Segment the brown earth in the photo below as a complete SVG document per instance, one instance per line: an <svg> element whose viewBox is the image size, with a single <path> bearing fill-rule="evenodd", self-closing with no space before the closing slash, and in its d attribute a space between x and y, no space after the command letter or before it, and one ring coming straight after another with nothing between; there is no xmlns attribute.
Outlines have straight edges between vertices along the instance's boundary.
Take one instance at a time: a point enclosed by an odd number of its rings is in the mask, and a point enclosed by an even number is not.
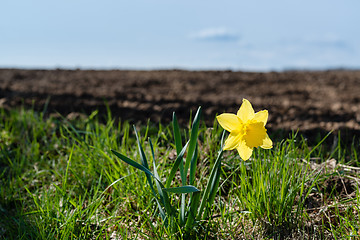
<svg viewBox="0 0 360 240"><path fill-rule="evenodd" d="M166 123L171 119L172 112L176 111L178 118L183 122L188 122L190 114L190 110L195 111L198 106L202 106L204 120L211 125L216 115L225 112L236 112L241 104L243 98L247 98L253 105L256 111L264 109L269 109L269 122L267 127L271 129L300 130L304 132L325 131L344 129L352 135L360 136L360 71L341 70L323 71L293 71L260 73L224 71L188 71L178 70L144 71L111 70L105 71L83 70L38 70L0 69L0 107L7 108L23 105L32 106L37 110L43 110L45 102L50 99L47 112L51 113L56 111L64 115L74 112L82 112L88 114L97 109L102 113L106 113L105 101L111 109L113 116L132 121L150 121Z"/></svg>

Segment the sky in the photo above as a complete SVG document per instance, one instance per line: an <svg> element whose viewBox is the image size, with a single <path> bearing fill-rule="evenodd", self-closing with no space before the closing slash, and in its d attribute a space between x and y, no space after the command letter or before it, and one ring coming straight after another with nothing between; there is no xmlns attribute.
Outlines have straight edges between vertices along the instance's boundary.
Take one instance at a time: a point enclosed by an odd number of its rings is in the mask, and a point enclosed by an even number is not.
<svg viewBox="0 0 360 240"><path fill-rule="evenodd" d="M305 69L360 68L360 0L304 0L300 1L278 0L256 0L252 1L230 0L217 1L209 0L184 0L180 1L166 0L96 0L64 0L60 1L40 0L2 0L0 4L0 67L32 68L135 69L165 69L214 70L279 71L293 69Z"/></svg>

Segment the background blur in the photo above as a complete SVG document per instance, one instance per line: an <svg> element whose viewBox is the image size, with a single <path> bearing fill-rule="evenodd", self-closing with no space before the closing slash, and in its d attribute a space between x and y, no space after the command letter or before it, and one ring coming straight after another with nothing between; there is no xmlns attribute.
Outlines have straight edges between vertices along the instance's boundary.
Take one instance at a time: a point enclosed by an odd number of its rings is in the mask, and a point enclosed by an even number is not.
<svg viewBox="0 0 360 240"><path fill-rule="evenodd" d="M0 2L0 67L35 68L82 68L159 69L178 68L194 70L215 69L225 69L255 71L302 69L360 68L360 29L358 25L360 21L360 0L339 1L328 0L276 1L259 0L255 1L247 1L227 0L223 1L185 0L180 1L162 0L149 1L145 0L118 1L112 0L97 1L87 0L65 0L59 1L37 0L6 0Z"/></svg>

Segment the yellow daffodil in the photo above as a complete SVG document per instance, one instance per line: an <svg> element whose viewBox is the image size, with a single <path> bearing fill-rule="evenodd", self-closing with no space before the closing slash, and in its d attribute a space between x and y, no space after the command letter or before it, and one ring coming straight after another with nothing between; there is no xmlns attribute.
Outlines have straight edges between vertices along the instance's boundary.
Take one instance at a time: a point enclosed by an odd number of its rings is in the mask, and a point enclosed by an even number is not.
<svg viewBox="0 0 360 240"><path fill-rule="evenodd" d="M224 150L232 150L236 148L240 156L244 160L248 160L252 154L254 147L259 147L266 149L271 149L273 144L272 141L269 137L265 128L268 118L268 111L266 110L260 111L255 113L253 108L251 104L247 99L243 99L243 103L237 113L237 115L229 113L225 113L217 116L217 120L222 127L231 133L225 142Z"/></svg>

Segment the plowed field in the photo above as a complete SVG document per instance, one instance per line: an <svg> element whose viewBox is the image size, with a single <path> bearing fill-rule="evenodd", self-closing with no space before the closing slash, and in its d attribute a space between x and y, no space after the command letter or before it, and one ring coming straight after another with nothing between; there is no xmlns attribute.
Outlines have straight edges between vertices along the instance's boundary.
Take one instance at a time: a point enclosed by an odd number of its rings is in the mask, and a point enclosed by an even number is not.
<svg viewBox="0 0 360 240"><path fill-rule="evenodd" d="M211 125L216 114L226 112L237 112L243 98L247 98L252 104L255 110L269 109L269 129L298 130L310 133L317 131L326 131L343 129L353 135L359 135L360 127L360 71L337 70L329 71L294 71L261 73L224 71L187 71L179 70L145 71L111 70L106 71L84 70L38 70L0 69L0 107L9 108L24 105L28 107L34 106L35 110L43 110L45 102L49 99L47 113L58 112L66 116L71 113L78 112L88 114L97 109L102 114L106 113L106 104L110 107L113 116L134 122L148 120L165 123L169 122L174 110L181 122L188 122L190 114L190 110L195 111L198 106L202 106L204 120Z"/></svg>

